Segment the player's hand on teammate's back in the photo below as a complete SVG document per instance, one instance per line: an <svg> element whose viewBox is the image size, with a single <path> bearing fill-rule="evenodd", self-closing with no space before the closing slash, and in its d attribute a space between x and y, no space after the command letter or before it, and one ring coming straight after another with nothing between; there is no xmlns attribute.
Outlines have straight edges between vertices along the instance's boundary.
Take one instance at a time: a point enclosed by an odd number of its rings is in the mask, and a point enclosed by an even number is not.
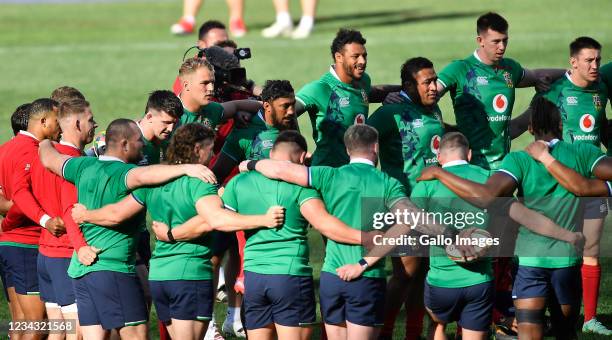
<svg viewBox="0 0 612 340"><path fill-rule="evenodd" d="M248 112L242 111L240 111L236 113L235 120L237 127L246 127L251 120L252 118L252 114Z"/></svg>
<svg viewBox="0 0 612 340"><path fill-rule="evenodd" d="M395 104L403 102L403 99L400 93L401 92L389 92L383 101L383 105L390 104Z"/></svg>
<svg viewBox="0 0 612 340"><path fill-rule="evenodd" d="M543 92L545 92L549 90L553 81L552 77L548 76L550 75L546 75L544 76L538 77L535 84L535 88L538 93Z"/></svg>
<svg viewBox="0 0 612 340"><path fill-rule="evenodd" d="M75 203L77 204L74 204L71 212L71 216L74 221L76 224L80 224L85 222L85 214L87 210L87 208L83 205L79 203Z"/></svg>
<svg viewBox="0 0 612 340"><path fill-rule="evenodd" d="M285 213L285 209L281 206L271 206L268 210L266 214L266 218L263 225L268 228L272 228L281 227L284 223Z"/></svg>
<svg viewBox="0 0 612 340"><path fill-rule="evenodd" d="M249 160L245 160L245 161L240 162L238 168L239 168L239 172L247 172L249 171L247 167L247 162L248 164Z"/></svg>
<svg viewBox="0 0 612 340"><path fill-rule="evenodd" d="M421 173L419 177L418 176L417 181L428 181L437 179L437 173L441 168L437 166L429 166L431 167L424 168Z"/></svg>
<svg viewBox="0 0 612 340"><path fill-rule="evenodd" d="M168 236L168 232L169 228L165 223L157 221L153 221L151 227L158 241L159 240L165 242L169 242Z"/></svg>
<svg viewBox="0 0 612 340"><path fill-rule="evenodd" d="M185 169L185 175L191 177L198 178L203 181L212 184L216 184L217 180L215 174L207 167L203 165L199 164L184 164L182 165Z"/></svg>
<svg viewBox="0 0 612 340"><path fill-rule="evenodd" d="M542 162L548 154L549 156L548 146L544 141L538 140L531 143L526 147L525 151L533 158L538 161Z"/></svg>
<svg viewBox="0 0 612 340"><path fill-rule="evenodd" d="M84 246L79 249L77 253L78 259L83 265L88 266L92 265L96 260L97 259L97 255L100 251L100 250L92 246Z"/></svg>
<svg viewBox="0 0 612 340"><path fill-rule="evenodd" d="M340 279L344 280L345 281L350 281L360 277L365 269L364 266L361 265L357 263L355 264L348 264L343 266L336 269L336 272Z"/></svg>
<svg viewBox="0 0 612 340"><path fill-rule="evenodd" d="M585 238L583 233L579 232L574 232L574 238L575 239L570 242L574 247L579 256L582 256L582 253L584 249L585 243Z"/></svg>
<svg viewBox="0 0 612 340"><path fill-rule="evenodd" d="M55 236L59 236L65 233L66 233L66 231L63 220L59 217L54 217L50 219L45 223L45 228Z"/></svg>

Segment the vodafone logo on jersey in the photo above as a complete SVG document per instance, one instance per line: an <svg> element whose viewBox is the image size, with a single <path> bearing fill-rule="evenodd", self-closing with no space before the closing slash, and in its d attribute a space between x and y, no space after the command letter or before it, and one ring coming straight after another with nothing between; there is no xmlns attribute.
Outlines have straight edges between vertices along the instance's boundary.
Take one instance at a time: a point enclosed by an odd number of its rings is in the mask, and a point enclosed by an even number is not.
<svg viewBox="0 0 612 340"><path fill-rule="evenodd" d="M593 116L589 114L585 114L581 116L579 124L582 131L585 132L592 132L595 126L595 120Z"/></svg>
<svg viewBox="0 0 612 340"><path fill-rule="evenodd" d="M433 154L437 156L439 151L441 138L437 135L434 135L431 139L430 144L430 148Z"/></svg>
<svg viewBox="0 0 612 340"><path fill-rule="evenodd" d="M493 105L494 110L498 113L504 113L506 110L508 106L508 100L506 96L502 94L497 94L493 99L492 105Z"/></svg>
<svg viewBox="0 0 612 340"><path fill-rule="evenodd" d="M365 124L366 119L364 114L359 114L355 117L354 124Z"/></svg>

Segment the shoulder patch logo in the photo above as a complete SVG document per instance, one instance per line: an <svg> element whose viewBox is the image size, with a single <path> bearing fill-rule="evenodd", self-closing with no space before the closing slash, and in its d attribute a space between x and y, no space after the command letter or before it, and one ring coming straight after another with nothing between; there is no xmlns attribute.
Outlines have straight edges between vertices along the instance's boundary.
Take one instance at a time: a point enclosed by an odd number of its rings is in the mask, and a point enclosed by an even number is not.
<svg viewBox="0 0 612 340"><path fill-rule="evenodd" d="M340 107L348 107L350 105L350 101L349 97L341 97L343 98L339 98L338 103Z"/></svg>
<svg viewBox="0 0 612 340"><path fill-rule="evenodd" d="M505 95L501 94L497 94L493 99L492 105L493 105L494 110L498 113L504 113L506 110L508 106L508 100Z"/></svg>
<svg viewBox="0 0 612 340"><path fill-rule="evenodd" d="M488 78L485 76L478 76L477 79L477 84L480 85L484 86L488 85Z"/></svg>
<svg viewBox="0 0 612 340"><path fill-rule="evenodd" d="M602 108L601 100L599 94L593 94L593 103L597 111L600 111Z"/></svg>
<svg viewBox="0 0 612 340"><path fill-rule="evenodd" d="M580 129L584 132L591 132L594 130L595 124L595 120L593 116L589 114L585 114L581 116L579 124L580 125Z"/></svg>

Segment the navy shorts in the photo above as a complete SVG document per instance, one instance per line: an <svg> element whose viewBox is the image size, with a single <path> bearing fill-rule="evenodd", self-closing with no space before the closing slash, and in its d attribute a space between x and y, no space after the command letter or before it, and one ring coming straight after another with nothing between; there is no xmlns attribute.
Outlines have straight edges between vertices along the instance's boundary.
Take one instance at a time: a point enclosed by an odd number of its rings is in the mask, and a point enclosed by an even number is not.
<svg viewBox="0 0 612 340"><path fill-rule="evenodd" d="M15 246L2 245L0 248L0 262L5 273L6 283L6 287L14 287L17 294L24 295L39 295L39 288L37 270L37 263L38 249Z"/></svg>
<svg viewBox="0 0 612 340"><path fill-rule="evenodd" d="M592 198L584 198L584 219L599 219L607 217L608 210L607 199L603 198L594 197Z"/></svg>
<svg viewBox="0 0 612 340"><path fill-rule="evenodd" d="M581 275L580 266L576 266L561 268L544 268L524 266L519 265L512 291L513 299L522 299L540 297L549 297L550 294L554 294L560 305L579 305L581 297Z"/></svg>
<svg viewBox="0 0 612 340"><path fill-rule="evenodd" d="M73 281L77 304L79 321L82 326L101 325L104 329L108 330L147 323L148 317L148 312L144 297L142 288L136 275L110 271L97 271L88 273Z"/></svg>
<svg viewBox="0 0 612 340"><path fill-rule="evenodd" d="M144 228L139 234L138 239L137 250L138 256L136 261L136 265L144 265L148 266L152 255L151 251L150 238L150 234L148 230Z"/></svg>
<svg viewBox="0 0 612 340"><path fill-rule="evenodd" d="M245 293L244 297L245 325L247 330L263 328L273 323L290 327L298 327L316 323L316 305L314 293L314 285L312 276L302 276L267 274L261 274L245 271Z"/></svg>
<svg viewBox="0 0 612 340"><path fill-rule="evenodd" d="M221 256L229 249L233 247L237 248L238 244L236 234L235 232L230 232L212 231L212 256Z"/></svg>
<svg viewBox="0 0 612 340"><path fill-rule="evenodd" d="M72 279L68 276L67 272L71 259L69 258L58 258L48 257L39 253L38 258L38 276L41 299L45 302L55 303L61 306L67 306L75 303L75 297Z"/></svg>
<svg viewBox="0 0 612 340"><path fill-rule="evenodd" d="M458 325L466 329L476 331L489 331L492 320L492 314L494 299L494 284L492 281L471 286L459 288L446 288L434 286L425 281L424 298L425 306L439 319L446 324L457 321Z"/></svg>
<svg viewBox="0 0 612 340"><path fill-rule="evenodd" d="M158 319L163 322L167 322L171 319L208 321L212 319L214 296L214 292L212 280L176 280L160 281L150 280L149 283L152 297L157 311Z"/></svg>
<svg viewBox="0 0 612 340"><path fill-rule="evenodd" d="M347 282L342 280L336 275L326 272L321 272L320 281L320 301L323 318L326 324L336 325L344 323L346 321L359 325L373 327L382 326L384 315L385 296L386 288L386 280L382 278L375 278L361 277L352 281Z"/></svg>

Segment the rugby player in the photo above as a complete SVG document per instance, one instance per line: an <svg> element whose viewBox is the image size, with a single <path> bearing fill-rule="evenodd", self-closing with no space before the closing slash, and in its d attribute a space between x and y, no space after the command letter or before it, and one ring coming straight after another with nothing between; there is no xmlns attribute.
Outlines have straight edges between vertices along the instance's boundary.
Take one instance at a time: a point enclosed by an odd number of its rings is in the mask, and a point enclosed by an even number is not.
<svg viewBox="0 0 612 340"><path fill-rule="evenodd" d="M6 287L9 295L14 319L42 320L45 312L44 305L40 299L37 272L38 245L42 226L54 235L59 235L65 232L64 224L60 216L52 216L43 209L32 193L31 182L31 164L37 156L39 141L49 138L55 140L59 139L60 129L57 119L58 103L46 97L32 102L28 110L28 119L27 130L21 130L14 138L3 144L0 153L0 175L4 197L14 202L2 223L2 233L0 237L0 259L6 278ZM40 339L43 335L36 333L24 333L21 339Z"/></svg>
<svg viewBox="0 0 612 340"><path fill-rule="evenodd" d="M84 337L90 339L104 339L112 329L117 329L121 337L143 339L147 337L147 324L148 313L141 286L135 275L135 247L141 224L138 219L125 222L114 229L109 229L93 224L84 224L80 227L88 244L100 250L94 263L86 267L73 255L67 274L73 278L79 318ZM182 165L156 165L141 167L135 165L142 157L143 141L138 127L134 121L122 119L112 121L106 130L106 153L98 158L90 157L72 157L58 153L49 141L42 142L39 152L42 164L48 169L69 181L74 183L77 189L79 202L90 208L98 208L106 204L118 201L132 190L143 186L160 184L185 174L215 183L214 175L205 166L188 164Z"/></svg>
<svg viewBox="0 0 612 340"><path fill-rule="evenodd" d="M368 106L370 102L381 102L389 92L396 92L400 90L400 86L382 85L372 86L369 75L365 72L367 64L367 52L365 47L366 41L358 30L340 29L331 45L331 55L334 62L330 67L329 71L319 79L304 86L297 94L296 112L298 116L305 112L308 112L312 127L313 138L317 146L312 158L312 165L324 165L336 167L347 164L349 160L343 141L343 135L347 128L356 123L365 123L368 113Z"/></svg>
<svg viewBox="0 0 612 340"><path fill-rule="evenodd" d="M513 293L519 336L534 339L542 339L544 315L548 296L553 296L556 302L551 305L551 314L553 325L553 331L558 338L571 338L575 336L575 326L580 307L580 273L579 268L580 258L569 244L564 244L549 237L537 235L524 228L520 228L515 251L519 261L519 268L514 282ZM487 206L497 197L510 196L517 188L522 195L526 206L550 218L562 227L571 231L577 231L582 214L580 201L549 174L543 165L533 159L524 151L510 153L504 160L501 169L490 177L484 185L461 178L439 168L426 168L420 178L426 180L436 178L461 197L480 206ZM558 140L562 137L560 113L556 106L543 97L538 97L532 102L533 110L529 129L536 139L546 142L551 148L551 153L561 162L574 169L584 176L591 176L592 170L602 158L602 152L597 148L587 143L571 144Z"/></svg>
<svg viewBox="0 0 612 340"><path fill-rule="evenodd" d="M78 226L71 220L70 211L77 200L77 192L73 184L68 182L46 169L41 163L39 158L35 157L31 164L31 179L32 193L44 210L49 212L53 216L58 216L64 221L67 233L58 237L47 230L41 230L37 267L40 296L45 304L48 319L59 320L76 320L76 331L50 334L48 339L77 339L81 336L78 327L77 307L72 282L67 273L72 255L76 250L78 259L87 266L92 263L89 259L96 256L96 250L88 246ZM71 99L61 103L59 107L58 118L62 134L61 140L54 146L57 151L68 156L77 157L82 156L85 145L92 141L97 125L88 102L83 99Z"/></svg>
<svg viewBox="0 0 612 340"><path fill-rule="evenodd" d="M212 236L206 235L190 242L169 243L158 241L151 262L150 282L158 316L168 327L171 337L177 339L201 339L212 317L213 295L211 254ZM107 226L117 225L127 220L147 207L153 219L176 227L194 216L204 216L203 223L207 223L207 232L213 229L231 231L240 228L278 227L283 219L283 210L279 207L270 207L269 212L250 216L239 215L224 209L213 185L184 176L158 187L138 189L118 203L107 205L102 208L88 211L81 204L75 207L72 214L78 222L87 222ZM167 154L169 164L208 164L212 155L214 132L200 124L190 123L178 129L173 135Z"/></svg>

